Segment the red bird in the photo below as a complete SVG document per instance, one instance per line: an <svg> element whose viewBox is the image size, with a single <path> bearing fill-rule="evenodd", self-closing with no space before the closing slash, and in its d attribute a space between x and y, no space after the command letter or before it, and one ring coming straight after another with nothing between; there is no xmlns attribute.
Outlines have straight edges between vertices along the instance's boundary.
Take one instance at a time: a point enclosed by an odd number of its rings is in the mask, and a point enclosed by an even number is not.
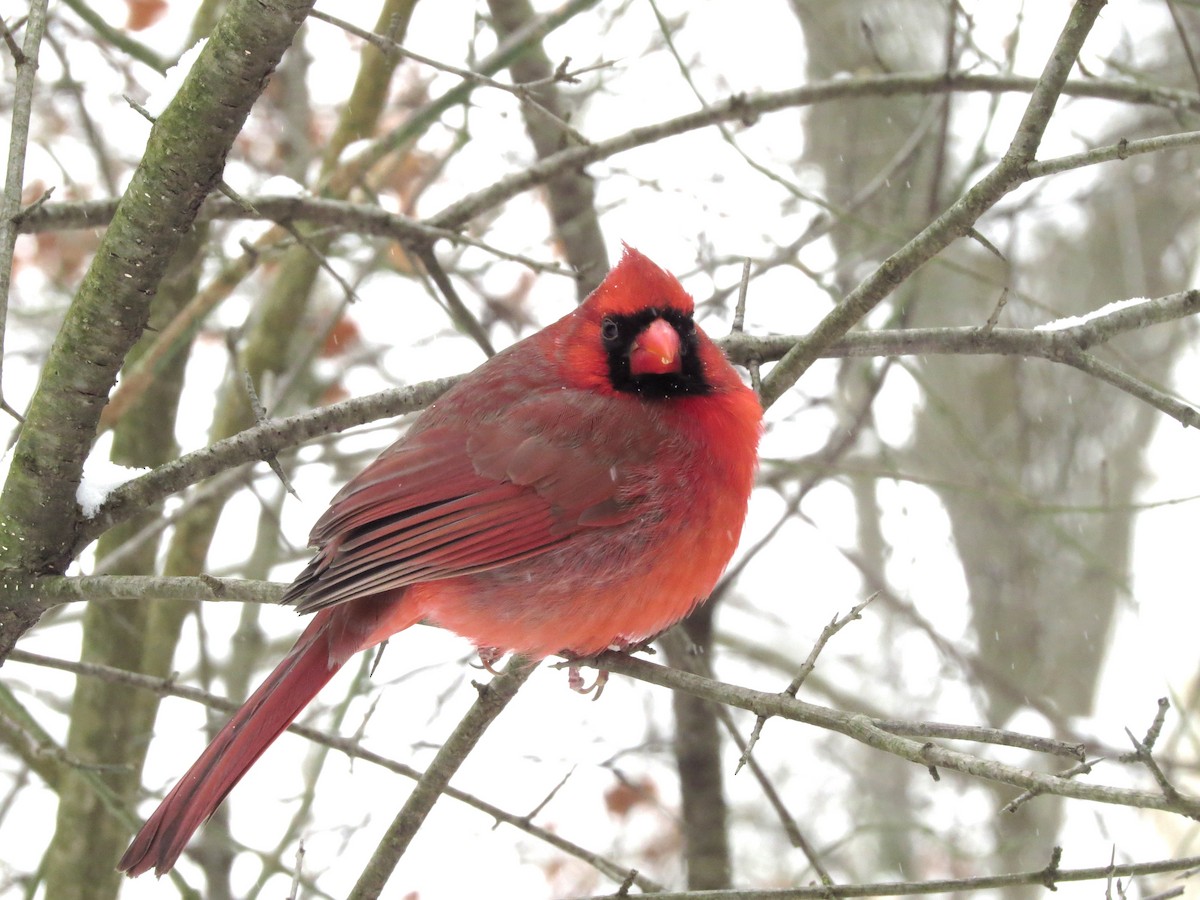
<svg viewBox="0 0 1200 900"><path fill-rule="evenodd" d="M468 638L482 651L509 650L535 659L560 652L583 656L645 640L677 622L709 595L737 545L753 483L762 407L717 347L693 322L693 301L676 279L628 247L619 263L580 307L553 324L491 358L423 412L405 434L337 494L310 534L316 555L283 597L301 612L316 614L293 648L216 737L136 835L118 867L131 876L170 871L188 841L250 767L349 658L420 621L440 625Z"/></svg>

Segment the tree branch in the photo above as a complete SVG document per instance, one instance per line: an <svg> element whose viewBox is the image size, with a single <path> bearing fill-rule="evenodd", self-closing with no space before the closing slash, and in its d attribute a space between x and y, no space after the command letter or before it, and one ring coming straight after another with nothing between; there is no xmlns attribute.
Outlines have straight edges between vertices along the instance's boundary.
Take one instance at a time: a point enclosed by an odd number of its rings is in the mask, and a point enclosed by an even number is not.
<svg viewBox="0 0 1200 900"><path fill-rule="evenodd" d="M532 823L532 815L512 813L452 786L447 786L441 791L445 796L478 810L497 822L507 824L596 868L602 875L618 883L627 880L647 893L661 891L661 886L647 876L624 868L614 861L570 841L552 831ZM240 704L195 688L179 684L175 679L157 678L107 666L57 659L17 649L9 657L14 662L56 669L82 676L140 688L157 694L189 700L224 713L236 712ZM422 778L424 773L412 767L363 748L357 739L338 736L304 725L293 723L286 730L309 741L343 753L350 759L360 759L414 781ZM4 715L4 706L0 701L0 716Z"/></svg>
<svg viewBox="0 0 1200 900"><path fill-rule="evenodd" d="M4 187L0 202L0 375L3 371L3 350L8 314L8 306L16 240L19 229L19 214L23 193L24 171L39 51L46 24L46 0L33 0L30 5L22 50L14 54L16 73L13 91L10 137ZM0 405L4 402L4 391L0 380Z"/></svg>
<svg viewBox="0 0 1200 900"><path fill-rule="evenodd" d="M475 216L545 181L562 169L578 168L621 152L677 135L729 121L751 122L761 114L845 99L915 95L936 95L965 91L1028 93L1035 91L1041 80L1023 77L961 74L937 75L886 75L830 80L779 92L756 94L737 94L704 109L648 126L636 128L610 139L595 141L586 146L569 148L459 200L428 220L439 227L457 228ZM1062 95L1200 111L1200 95L1188 92L1131 85L1125 82L1077 81L1062 85Z"/></svg>
<svg viewBox="0 0 1200 900"><path fill-rule="evenodd" d="M822 348L819 357L937 355L1009 355L1035 357L1078 368L1134 396L1187 426L1200 428L1200 414L1194 406L1181 401L1086 353L1087 349L1131 331L1191 316L1200 312L1200 290L1188 290L1091 317L1067 327L1048 329L973 327L904 329L853 332ZM780 358L792 347L810 338L787 336L755 337L734 333L720 342L732 360L744 364L752 360L767 361Z"/></svg>
<svg viewBox="0 0 1200 900"><path fill-rule="evenodd" d="M1200 865L1200 855L1145 863L1111 864L1100 867L1064 870L1053 866L1031 872L914 882L885 882L862 884L838 884L835 889L838 898L899 896L988 890L1025 885L1039 885L1053 888L1056 884L1086 881L1102 881L1118 877L1132 877L1173 872L1185 872ZM655 900L822 900L828 896L830 889L823 885L766 890L744 889L707 891L702 894L679 891L666 891L654 894ZM612 900L611 894L584 899L589 900Z"/></svg>
<svg viewBox="0 0 1200 900"><path fill-rule="evenodd" d="M237 465L263 460L268 456L316 437L339 431L377 419L395 416L423 408L450 387L457 378L443 378L420 383L409 388L385 391L331 405L288 418L269 421L190 453L114 490L95 516L82 525L77 551L107 529L145 506L155 504L185 487Z"/></svg>
<svg viewBox="0 0 1200 900"><path fill-rule="evenodd" d="M1104 5L1106 0L1078 0L1033 91L1009 148L998 164L948 209L890 257L856 287L809 334L788 351L763 382L761 399L766 409L790 389L827 346L843 336L897 286L956 239L969 233L982 214L1015 188L1029 179L1024 169L1033 161L1043 133L1087 35Z"/></svg>
<svg viewBox="0 0 1200 900"><path fill-rule="evenodd" d="M1081 783L1064 777L1035 772L943 747L930 741L914 740L882 727L880 722L868 716L844 712L799 701L782 693L768 693L722 683L619 653L607 652L591 660L574 661L675 690L679 690L765 716L775 716L841 733L869 746L888 752L927 768L950 770L1018 788L1103 803L1168 811L1200 820L1200 798L1182 794L1172 798L1162 794L1112 786ZM982 736L991 729L982 729L978 734Z"/></svg>
<svg viewBox="0 0 1200 900"><path fill-rule="evenodd" d="M1055 330L974 327L902 329L850 333L822 350L821 357L934 355L938 354L1031 356L1076 367L1138 397L1187 426L1200 427L1200 411L1081 351L1130 331L1200 313L1200 291L1192 290L1169 295L1098 316L1074 326ZM262 459L316 437L375 420L421 409L450 387L457 378L446 378L348 400L292 417L270 421L186 455L120 487L81 529L80 547L135 511L159 502L181 489L229 468ZM735 332L718 342L733 361L742 364L780 359L799 340L793 335L754 337Z"/></svg>
<svg viewBox="0 0 1200 900"><path fill-rule="evenodd" d="M265 83L304 18L312 0L234 0L180 90L152 130L145 153L103 239L49 353L13 455L12 467L0 498L0 568L24 572L60 571L71 560L82 520L74 497L103 406L129 349L145 328L150 300L205 197L219 180L226 156ZM28 613L0 600L0 660L29 625Z"/></svg>
<svg viewBox="0 0 1200 900"><path fill-rule="evenodd" d="M537 665L519 656L514 656L503 671L485 685L476 685L480 696L443 745L396 817L349 896L350 900L372 900L380 896L396 864L421 826L436 800L445 790L450 779L466 759L488 727L504 709Z"/></svg>

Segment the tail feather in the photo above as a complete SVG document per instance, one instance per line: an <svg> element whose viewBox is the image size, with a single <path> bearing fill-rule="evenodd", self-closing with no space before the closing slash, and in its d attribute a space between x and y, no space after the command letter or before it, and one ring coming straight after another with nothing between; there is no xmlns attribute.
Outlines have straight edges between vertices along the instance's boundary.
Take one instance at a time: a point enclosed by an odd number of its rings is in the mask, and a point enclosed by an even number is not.
<svg viewBox="0 0 1200 900"><path fill-rule="evenodd" d="M230 720L144 824L117 865L119 870L132 877L153 869L159 877L172 868L194 831L208 819L246 772L359 647L338 647L347 634L338 620L346 608L334 608L316 615L290 652Z"/></svg>

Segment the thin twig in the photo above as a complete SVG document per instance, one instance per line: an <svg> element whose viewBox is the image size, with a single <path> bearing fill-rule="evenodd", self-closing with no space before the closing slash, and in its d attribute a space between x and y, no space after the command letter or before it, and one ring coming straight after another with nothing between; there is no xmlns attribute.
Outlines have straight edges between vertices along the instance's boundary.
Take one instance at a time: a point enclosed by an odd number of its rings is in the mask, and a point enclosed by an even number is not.
<svg viewBox="0 0 1200 900"><path fill-rule="evenodd" d="M1133 877L1175 872L1195 866L1200 860L1200 855L1143 863L1114 864L1090 868L1072 869L1045 868L1027 872L911 882L885 882L837 885L838 894L843 898L884 897L982 891L1028 885L1045 885L1049 877L1056 884L1093 881L1101 881L1112 876ZM665 891L654 894L654 900L735 900L819 900L827 895L827 888L822 885L777 889L741 889L705 891L701 894L685 891ZM612 895L597 895L582 900L612 900Z"/></svg>
<svg viewBox="0 0 1200 900"><path fill-rule="evenodd" d="M989 316L983 328L984 334L989 333L995 329L998 323L1003 310L1007 304L1009 291L1006 286L1002 291L992 312Z"/></svg>
<svg viewBox="0 0 1200 900"><path fill-rule="evenodd" d="M454 324L470 336L489 358L495 355L495 350L485 330L479 321L460 298L450 278L438 260L431 244L424 243L413 246L413 250L424 266L425 270L440 292Z"/></svg>
<svg viewBox="0 0 1200 900"><path fill-rule="evenodd" d="M23 50L17 50L11 35L5 28L6 39L11 47L16 65L16 75L13 87L9 145L3 193L0 197L0 401L3 400L2 374L3 352L16 239L19 227L17 220L21 206L27 145L28 141L39 50L46 26L47 0L31 0L25 30Z"/></svg>
<svg viewBox="0 0 1200 900"><path fill-rule="evenodd" d="M735 333L744 333L744 324L748 293L751 265L751 259L744 259L734 317L731 330ZM760 394L761 386L760 361L752 358L744 361L751 377L752 387L756 394Z"/></svg>
<svg viewBox="0 0 1200 900"><path fill-rule="evenodd" d="M574 278L574 274L561 263L536 259L496 247L474 236L451 229L435 227L401 214L390 212L376 205L322 197L283 195L257 195L246 198L249 206L243 206L219 195L210 195L198 213L197 222L242 219L301 222L329 226L332 230L391 238L406 245L444 241L461 246L477 248L497 258L519 263L536 272ZM110 222L117 206L116 199L45 204L43 209L25 211L19 222L21 233L99 227ZM254 243L261 250L284 244L282 233L269 232Z"/></svg>
<svg viewBox="0 0 1200 900"><path fill-rule="evenodd" d="M1044 792L1036 790L1029 790L1020 794L1002 808L1001 812L1010 813L1016 812L1023 805ZM1072 778L1081 774L1090 774L1094 765L1101 760L1093 760L1086 762L1081 762L1059 773L1059 777Z"/></svg>
<svg viewBox="0 0 1200 900"><path fill-rule="evenodd" d="M825 896L832 899L838 897L836 883L815 848L802 831L768 776L752 755L749 741L743 739L727 707L716 704L717 714L730 737L741 752L737 768L739 772L744 765L748 766L763 793L765 799L781 823L790 843L803 853L820 880L829 889Z"/></svg>
<svg viewBox="0 0 1200 900"><path fill-rule="evenodd" d="M1082 743L1065 741L982 726L971 726L934 722L912 722L877 718L873 721L877 727L890 733L903 736L975 742L1019 748L1034 752L1082 760L1086 757L1086 749Z"/></svg>
<svg viewBox="0 0 1200 900"><path fill-rule="evenodd" d="M933 355L938 354L991 354L1031 356L1070 366L1095 377L1144 402L1188 427L1200 427L1200 410L1088 353L1083 349L1107 341L1121 333L1200 313L1200 291L1192 290L1155 299L1088 320L1080 324L1058 330L977 327L881 330L850 333L821 350L821 357ZM733 334L723 342L724 350L735 362L750 358L777 359L806 338L786 336L755 337Z"/></svg>
<svg viewBox="0 0 1200 900"><path fill-rule="evenodd" d="M1174 0L1166 0L1166 5L1170 14L1177 35L1183 49L1197 87L1200 87L1200 67L1194 54L1187 33L1187 29L1180 16Z"/></svg>
<svg viewBox="0 0 1200 900"><path fill-rule="evenodd" d="M389 37L373 33L326 13L314 9L309 16L336 26L370 43L384 54L404 58L456 76L475 86L484 86L511 93L553 122L577 143L585 145L589 143L585 137L561 118L549 110L535 98L536 89L559 83L578 83L580 75L612 67L610 62L602 62L575 69L569 69L569 58L562 63L550 77L517 84L508 84L489 77L481 73L436 60L406 48Z"/></svg>
<svg viewBox="0 0 1200 900"><path fill-rule="evenodd" d="M852 621L861 620L861 612L877 595L877 593L870 596L856 606L842 618L836 618L825 626L801 667L799 672L783 693L786 697L795 698L804 682L814 669L818 657L830 639ZM757 718L735 770L735 774L750 760L752 752L759 739L768 716L760 714Z"/></svg>
<svg viewBox="0 0 1200 900"><path fill-rule="evenodd" d="M15 650L7 657L10 661L46 667L151 691L159 695L183 698L225 713L236 712L240 704L195 688L179 684L174 678L157 678L98 664L57 659L21 650ZM480 811L492 819L510 825L551 846L592 866L606 877L618 882L627 879L645 892L656 892L662 889L655 881L570 841L551 831L531 823L523 816L512 813L481 800L472 794L448 785L443 792L448 797ZM314 728L293 723L287 730L307 740L341 752L351 759L360 759L412 780L421 779L423 772L361 747L357 740L329 734Z"/></svg>
<svg viewBox="0 0 1200 900"><path fill-rule="evenodd" d="M0 37L2 37L16 65L20 66L24 64L26 60L25 54L17 43L14 36L7 23L0 16ZM19 30L27 22L27 17L23 16L16 19L13 27Z"/></svg>
<svg viewBox="0 0 1200 900"><path fill-rule="evenodd" d="M1104 4L1103 0L1077 0L1036 85L1008 149L1000 161L962 197L863 280L808 335L787 352L763 382L763 407L769 407L796 383L827 346L842 337L900 284L957 238L967 234L981 215L1028 178L1024 170L1034 159L1042 137L1079 52Z"/></svg>
<svg viewBox="0 0 1200 900"><path fill-rule="evenodd" d="M1058 776L1035 772L942 746L930 741L916 740L886 731L871 717L830 709L790 698L780 693L770 693L722 683L623 654L609 652L592 659L578 662L675 690L682 690L707 699L745 709L757 714L776 716L838 732L867 745L900 757L922 766L955 771L971 776L1028 790L1036 789L1070 798L1127 806L1165 810L1200 819L1200 798L1182 794L1172 799L1161 793L1097 784L1085 784Z"/></svg>
<svg viewBox="0 0 1200 900"><path fill-rule="evenodd" d="M789 194L799 200L818 205L825 209L829 208L822 198L803 190L796 184L757 160L741 146L733 132L722 122L716 122L715 126L722 138L743 160L749 167L780 187ZM650 6L659 27L659 32L668 53L672 56L681 75L702 109L709 109L710 105L693 78L689 67L678 51L668 23L655 0L650 0ZM748 110L741 120L744 125L752 125L756 115Z"/></svg>
<svg viewBox="0 0 1200 900"><path fill-rule="evenodd" d="M242 374L248 404L255 418L256 424L261 425L268 421L267 411L259 397L251 373L245 369ZM264 460L289 494L296 499L300 499L291 482L275 454L271 453L264 456Z"/></svg>
<svg viewBox="0 0 1200 900"><path fill-rule="evenodd" d="M787 696L795 698L804 682L815 667L817 659L830 639L850 623L861 619L863 610L878 596L877 592L869 596L854 607L845 615L830 622L822 631L797 675L784 692Z"/></svg>
<svg viewBox="0 0 1200 900"><path fill-rule="evenodd" d="M1173 802L1178 801L1182 796L1165 775L1151 753L1151 748L1137 739L1127 727L1125 731L1130 741L1134 746L1136 760L1146 767L1151 774L1166 798Z"/></svg>
<svg viewBox="0 0 1200 900"><path fill-rule="evenodd" d="M351 300L357 299L352 287L330 263L325 253L294 225L290 215L284 215L271 221L291 236L297 244L305 248L313 257L321 269L327 273ZM243 217L249 219L269 218L258 211L251 201L238 192L222 179L216 183L216 191L231 201ZM156 117L143 106L128 96L123 96L124 101L152 125L156 123Z"/></svg>
<svg viewBox="0 0 1200 900"><path fill-rule="evenodd" d="M303 869L303 863L305 852L303 838L298 843L295 856L295 860L291 885L288 895L288 900L297 900L299 892Z"/></svg>
<svg viewBox="0 0 1200 900"><path fill-rule="evenodd" d="M1168 698L1162 697L1157 702L1157 710L1152 722L1140 744L1141 749L1133 754L1121 758L1121 762L1141 761L1141 752L1151 752L1154 748L1165 724L1166 716L1170 709L1170 702Z"/></svg>
<svg viewBox="0 0 1200 900"><path fill-rule="evenodd" d="M739 282L739 288L731 330L737 333L743 333L751 266L751 261L748 257L743 260L741 276Z"/></svg>
<svg viewBox="0 0 1200 900"><path fill-rule="evenodd" d="M421 826L433 805L447 787L450 779L471 752L488 727L509 703L537 665L519 656L514 656L502 672L485 685L476 685L480 696L438 752L402 807L348 896L349 900L374 900L380 896L394 868Z"/></svg>

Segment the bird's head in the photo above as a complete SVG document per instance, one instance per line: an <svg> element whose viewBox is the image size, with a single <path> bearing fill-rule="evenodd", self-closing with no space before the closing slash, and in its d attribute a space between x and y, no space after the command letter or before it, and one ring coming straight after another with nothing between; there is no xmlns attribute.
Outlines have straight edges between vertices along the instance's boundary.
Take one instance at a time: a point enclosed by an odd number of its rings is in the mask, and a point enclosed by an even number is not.
<svg viewBox="0 0 1200 900"><path fill-rule="evenodd" d="M607 391L634 394L653 399L703 395L711 392L709 353L720 353L693 321L694 303L677 279L627 244L622 258L574 315L578 332L568 344L568 369Z"/></svg>

